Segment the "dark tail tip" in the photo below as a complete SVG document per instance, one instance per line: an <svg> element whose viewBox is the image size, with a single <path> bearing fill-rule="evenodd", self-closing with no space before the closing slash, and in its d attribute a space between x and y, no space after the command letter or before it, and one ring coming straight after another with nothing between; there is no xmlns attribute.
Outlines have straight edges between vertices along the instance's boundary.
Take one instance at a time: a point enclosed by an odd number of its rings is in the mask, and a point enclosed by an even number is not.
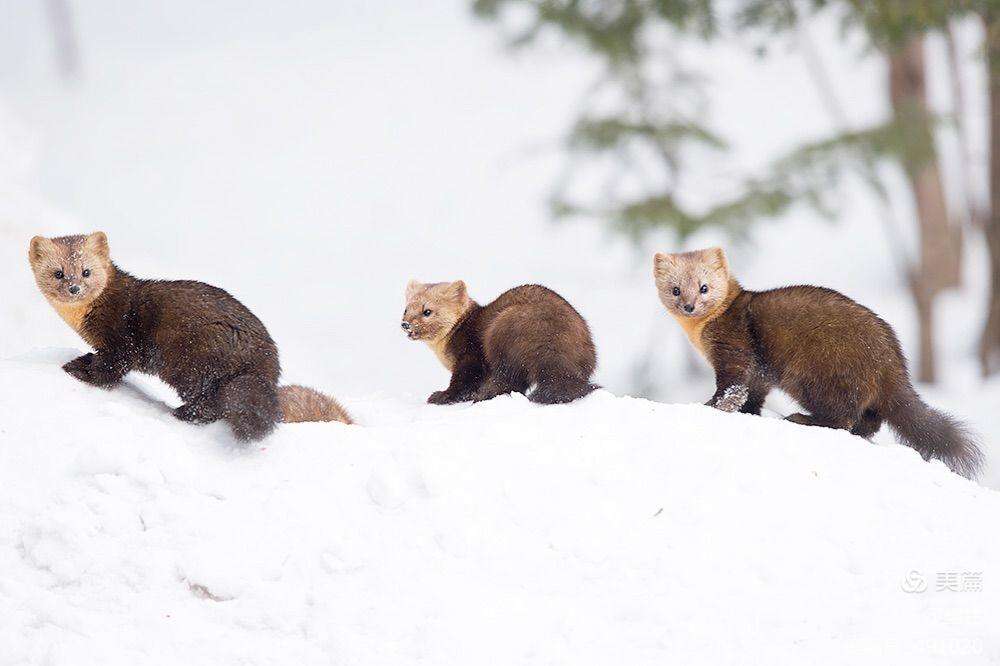
<svg viewBox="0 0 1000 666"><path fill-rule="evenodd" d="M931 408L915 395L899 407L888 418L889 423L905 442L920 453L927 460L934 458L941 460L956 473L970 479L977 478L984 462L983 455L977 443L977 437L961 422L948 414Z"/></svg>
<svg viewBox="0 0 1000 666"><path fill-rule="evenodd" d="M240 375L225 383L219 390L219 404L222 416L230 425L234 436L237 440L246 442L260 440L272 432L282 417L275 385L265 379L255 375Z"/></svg>
<svg viewBox="0 0 1000 666"><path fill-rule="evenodd" d="M947 432L943 440L945 446L931 450L930 456L941 460L956 473L973 480L978 478L984 464L984 457L979 444L978 436L974 433L963 423L941 412L940 416L948 421Z"/></svg>
<svg viewBox="0 0 1000 666"><path fill-rule="evenodd" d="M546 380L539 383L529 396L530 401L540 404L561 404L571 402L587 395L600 387L586 380L575 378L566 378L557 380Z"/></svg>

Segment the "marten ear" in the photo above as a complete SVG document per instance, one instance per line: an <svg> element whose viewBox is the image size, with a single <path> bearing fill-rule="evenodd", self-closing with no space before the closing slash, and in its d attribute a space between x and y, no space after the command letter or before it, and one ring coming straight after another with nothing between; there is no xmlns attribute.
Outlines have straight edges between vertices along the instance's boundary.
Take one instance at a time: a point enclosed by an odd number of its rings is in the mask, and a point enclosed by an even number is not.
<svg viewBox="0 0 1000 666"><path fill-rule="evenodd" d="M110 251L107 236L104 232L98 231L88 235L84 242L84 246L87 251L104 260L110 260Z"/></svg>
<svg viewBox="0 0 1000 666"><path fill-rule="evenodd" d="M30 264L34 266L40 262L54 247L54 243L50 239L40 236L36 236L31 239L29 246L29 251L28 255Z"/></svg>
<svg viewBox="0 0 1000 666"><path fill-rule="evenodd" d="M424 286L423 284L416 280L412 279L406 284L405 296L407 301L412 300L419 292Z"/></svg>
<svg viewBox="0 0 1000 666"><path fill-rule="evenodd" d="M654 256L654 276L666 272L669 268L673 266L675 260L673 255L662 253L656 253Z"/></svg>
<svg viewBox="0 0 1000 666"><path fill-rule="evenodd" d="M727 258L723 249L719 247L714 247L702 251L703 259L715 269L728 274L729 272L729 266Z"/></svg>
<svg viewBox="0 0 1000 666"><path fill-rule="evenodd" d="M451 298L463 303L468 300L468 296L466 284L461 279L450 283L447 288L446 292L449 298Z"/></svg>

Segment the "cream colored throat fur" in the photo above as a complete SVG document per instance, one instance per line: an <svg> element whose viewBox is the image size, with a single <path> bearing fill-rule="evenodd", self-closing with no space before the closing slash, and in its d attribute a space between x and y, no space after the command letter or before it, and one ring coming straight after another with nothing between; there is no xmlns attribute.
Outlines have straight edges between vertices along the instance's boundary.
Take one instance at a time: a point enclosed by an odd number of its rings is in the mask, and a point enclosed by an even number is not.
<svg viewBox="0 0 1000 666"><path fill-rule="evenodd" d="M706 326L725 312L739 293L740 288L734 281L730 280L725 297L721 300L716 308L702 317L687 317L671 312L672 315L684 331L695 349L711 364L711 360L708 356L703 341L703 332Z"/></svg>
<svg viewBox="0 0 1000 666"><path fill-rule="evenodd" d="M89 301L84 302L68 303L58 301L51 299L47 299L52 306L59 315L74 331L83 336L83 326L84 320L92 305Z"/></svg>
<svg viewBox="0 0 1000 666"><path fill-rule="evenodd" d="M707 360L709 360L702 339L702 334L706 325L722 314L724 308L720 308L705 316L698 318L685 317L674 314L673 316L685 332L691 343Z"/></svg>
<svg viewBox="0 0 1000 666"><path fill-rule="evenodd" d="M454 359L447 349L449 341L451 337L450 333L435 340L425 340L426 344L435 354L439 360L450 373L454 368Z"/></svg>

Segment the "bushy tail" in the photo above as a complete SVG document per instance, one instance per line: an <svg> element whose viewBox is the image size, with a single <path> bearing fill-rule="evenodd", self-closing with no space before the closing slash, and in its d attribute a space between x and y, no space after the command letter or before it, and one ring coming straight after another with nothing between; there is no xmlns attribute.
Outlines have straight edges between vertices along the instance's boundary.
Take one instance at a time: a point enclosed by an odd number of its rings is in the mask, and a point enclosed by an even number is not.
<svg viewBox="0 0 1000 666"><path fill-rule="evenodd" d="M976 442L975 436L960 422L949 415L928 406L916 393L911 391L891 413L887 415L887 420L891 426L908 445L918 451L925 459L936 458L941 460L956 473L971 479L976 478L983 463L983 456Z"/></svg>
<svg viewBox="0 0 1000 666"><path fill-rule="evenodd" d="M283 421L288 423L299 422L324 422L337 421L347 424L354 423L346 410L333 398L308 387L293 385L278 387L278 400L280 405Z"/></svg>
<svg viewBox="0 0 1000 666"><path fill-rule="evenodd" d="M541 404L554 404L567 403L587 395L600 387L586 380L575 377L564 377L557 379L548 379L540 381L536 387L529 396L530 401Z"/></svg>
<svg viewBox="0 0 1000 666"><path fill-rule="evenodd" d="M255 441L261 439L270 433L281 419L281 415L276 388L272 382L253 374L238 375L222 385L218 392L218 403L222 418L228 421L236 438L241 441Z"/></svg>

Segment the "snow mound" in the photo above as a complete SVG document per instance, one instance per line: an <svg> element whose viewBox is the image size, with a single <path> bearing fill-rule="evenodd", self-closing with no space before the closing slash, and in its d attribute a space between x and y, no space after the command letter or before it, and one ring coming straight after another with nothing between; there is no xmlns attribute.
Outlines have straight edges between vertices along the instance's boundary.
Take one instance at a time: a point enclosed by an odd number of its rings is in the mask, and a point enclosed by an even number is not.
<svg viewBox="0 0 1000 666"><path fill-rule="evenodd" d="M476 405L437 407L410 401L339 396L365 426L287 424L257 449L235 449L222 423L201 428L178 422L138 378L109 393L74 382L58 366L77 352L51 349L0 366L0 664L456 664L912 664L991 663L1000 656L1000 540L1000 497L901 446L876 446L848 434L686 405L666 405L598 392L570 406L539 407L516 395Z"/></svg>

